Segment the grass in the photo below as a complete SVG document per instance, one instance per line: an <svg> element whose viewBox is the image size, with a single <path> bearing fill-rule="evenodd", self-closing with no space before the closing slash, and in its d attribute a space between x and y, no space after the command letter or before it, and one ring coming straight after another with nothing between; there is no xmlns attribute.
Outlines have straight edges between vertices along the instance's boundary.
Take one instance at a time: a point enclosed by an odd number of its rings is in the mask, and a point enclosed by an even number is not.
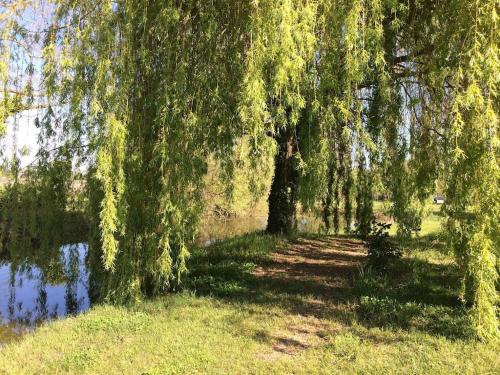
<svg viewBox="0 0 500 375"><path fill-rule="evenodd" d="M354 267L361 258L358 241L345 237L334 239L317 236L286 241L261 234L251 234L221 242L207 248L195 249L191 259L191 273L185 291L126 307L96 306L86 314L45 325L20 340L0 349L0 373L17 374L54 374L63 373L86 374L193 374L197 373L308 374L360 373L373 374L499 374L498 343L482 344L469 338L467 312L458 299L458 282L455 268L435 236L423 236L414 242L407 255L382 275L366 270L361 272Z"/></svg>

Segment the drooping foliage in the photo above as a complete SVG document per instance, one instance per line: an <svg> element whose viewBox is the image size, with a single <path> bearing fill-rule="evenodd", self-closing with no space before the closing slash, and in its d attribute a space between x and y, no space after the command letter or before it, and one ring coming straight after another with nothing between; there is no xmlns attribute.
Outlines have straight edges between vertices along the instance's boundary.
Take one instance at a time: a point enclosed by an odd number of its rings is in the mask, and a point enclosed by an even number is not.
<svg viewBox="0 0 500 375"><path fill-rule="evenodd" d="M298 179L301 162L298 138L299 129L303 124L307 101L315 83L309 73L313 71L316 42L315 28L317 13L317 1L278 1L251 1L249 24L250 41L245 56L245 71L242 80L239 108L242 126L254 139L255 156L264 157L274 150L272 138L276 140L275 165L275 177L272 184L269 199L268 231L272 233L290 233L294 228L298 189Z"/></svg>
<svg viewBox="0 0 500 375"><path fill-rule="evenodd" d="M87 170L90 221L94 230L93 255L102 261L102 271L94 273L102 288L102 298L121 301L176 287L186 270L187 246L192 240L200 210L203 176L206 172L208 155L225 158L242 133L238 125L237 92L233 77L241 76L243 46L247 40L236 27L238 20L247 17L248 9L232 2L213 3L186 1L58 1L52 2L52 21L43 34L43 67L43 90L47 98L48 113L60 112L46 121L44 131L58 137L64 146L75 150L74 156Z"/></svg>
<svg viewBox="0 0 500 375"><path fill-rule="evenodd" d="M97 181L88 185L97 187L95 210L95 229L101 233L94 246L102 250L103 274L102 281L104 298L120 300L161 291L177 286L186 270L187 246L192 241L200 210L203 176L207 170L207 159L210 154L223 157L231 151L234 143L242 134L236 126L238 116L233 77L241 75L242 66L240 56L245 40L236 38L234 22L243 17L248 10L230 2L213 3L185 1L127 1L119 2L103 1L96 4L92 2L63 2L58 6L57 24L69 25L53 38L63 41L61 49L67 48L72 59L66 70L67 82L56 83L63 95L66 88L69 110L68 125L80 130L95 151L95 162L88 177ZM87 11L99 17L78 20Z"/></svg>
<svg viewBox="0 0 500 375"><path fill-rule="evenodd" d="M356 215L357 231L362 237L366 238L371 231L372 223L374 218L373 209L373 191L372 184L373 178L366 166L365 155L360 155L358 162L357 180Z"/></svg>
<svg viewBox="0 0 500 375"><path fill-rule="evenodd" d="M478 334L484 338L498 337L498 328L496 306L498 302L498 294L496 288L500 250L500 185L498 119L499 107L500 64L498 45L500 38L500 30L498 26L499 1L483 1L475 3L473 7L461 3L460 13L464 15L461 20L468 29L468 34L463 36L461 50L457 60L457 65L451 79L450 122L447 132L449 139L448 159L449 169L446 174L448 227L451 237L451 241L464 275L464 288L465 298L472 303L472 320Z"/></svg>
<svg viewBox="0 0 500 375"><path fill-rule="evenodd" d="M85 171L89 221L93 230L93 260L100 270L96 275L103 299L122 301L177 288L187 271L186 260L203 204L203 183L209 158L218 162L231 182L234 150L244 137L248 145L248 165L257 171L265 158L274 158L275 171L269 196L269 232L288 233L294 229L298 204L305 210L320 210L326 231L335 234L343 227L367 236L373 217L375 187L391 200L389 212L396 222L399 235L409 237L419 229L426 202L435 191L437 180L444 184L446 227L463 276L464 299L472 305L471 317L478 336L487 339L498 336L497 301L500 223L498 112L499 57L498 0L404 0L248 0L244 1L156 0L47 0L48 22L35 33L23 20L27 13L38 12L34 2L2 0L0 20L0 125L34 104L33 86L42 92L43 115L39 122L41 151L35 167L40 176L48 175L49 165L62 160ZM22 50L25 42L40 46L38 63Z"/></svg>

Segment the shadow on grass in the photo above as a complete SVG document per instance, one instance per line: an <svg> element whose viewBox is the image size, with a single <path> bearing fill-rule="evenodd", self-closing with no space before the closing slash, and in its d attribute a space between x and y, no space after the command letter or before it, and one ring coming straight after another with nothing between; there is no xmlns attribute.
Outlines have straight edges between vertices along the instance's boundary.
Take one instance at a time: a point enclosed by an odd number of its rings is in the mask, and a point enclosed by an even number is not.
<svg viewBox="0 0 500 375"><path fill-rule="evenodd" d="M319 250L327 246L320 240L307 240L297 239L291 242L260 233L256 233L227 240L206 248L199 248L194 251L190 261L189 288L200 295L208 295L231 302L241 303L243 308L248 304L258 304L283 308L295 314L310 315L320 318L329 317L345 321L352 321L354 314L346 309L344 304L353 298L351 291L354 276L359 270L353 265L353 261L359 262L355 255L341 254L341 250L330 250L338 253L338 259L332 256L328 262L327 255ZM346 239L346 246L350 240Z"/></svg>
<svg viewBox="0 0 500 375"><path fill-rule="evenodd" d="M459 281L456 268L449 264L435 264L419 259L410 258L401 260L396 263L382 275L375 273L368 269L363 271L357 279L352 292L359 297L358 318L363 324L369 326L402 328L408 330L417 330L456 339L472 337L467 309L458 298L459 292Z"/></svg>
<svg viewBox="0 0 500 375"><path fill-rule="evenodd" d="M242 308L252 308L251 303L285 309L291 313L330 319L346 324L351 324L356 321L368 327L386 327L408 330L417 330L450 338L463 338L469 335L466 309L460 303L457 297L459 281L454 267L448 264L435 264L413 257L404 259L393 265L383 276L362 268L365 256L364 245L360 240L347 237L329 237L313 236L291 240L285 240L260 233L256 233L227 240L206 248L195 249L190 262L189 289L200 295L207 295L230 302L240 303Z"/></svg>

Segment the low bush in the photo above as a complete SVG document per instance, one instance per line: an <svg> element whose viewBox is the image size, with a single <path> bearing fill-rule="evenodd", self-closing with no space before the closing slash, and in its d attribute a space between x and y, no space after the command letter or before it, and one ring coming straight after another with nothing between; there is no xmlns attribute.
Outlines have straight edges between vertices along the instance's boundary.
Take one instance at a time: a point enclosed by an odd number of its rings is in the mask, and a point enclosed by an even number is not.
<svg viewBox="0 0 500 375"><path fill-rule="evenodd" d="M389 239L389 231L391 227L391 224L385 223L381 223L373 221L372 228L368 241L368 263L371 268L378 270L384 270L391 261L401 258L402 254L402 250L394 243Z"/></svg>

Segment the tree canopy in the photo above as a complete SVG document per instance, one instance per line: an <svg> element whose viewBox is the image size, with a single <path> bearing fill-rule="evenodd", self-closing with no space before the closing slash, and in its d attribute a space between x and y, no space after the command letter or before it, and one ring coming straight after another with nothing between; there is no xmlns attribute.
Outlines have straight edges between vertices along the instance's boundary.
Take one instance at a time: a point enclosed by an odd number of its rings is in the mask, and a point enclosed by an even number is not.
<svg viewBox="0 0 500 375"><path fill-rule="evenodd" d="M320 205L326 229L337 232L342 211L347 232L354 226L361 235L369 230L376 185L392 200L391 211L401 236L408 236L419 227L423 203L435 190L437 180L444 182L446 226L463 278L464 299L472 305L471 318L479 338L498 338L497 289L500 248L500 188L498 123L500 67L499 57L498 0L218 0L212 1L190 0L0 0L0 131L15 114L34 106L43 108L38 120L41 146L36 164L39 177L56 174L67 183L74 174L61 172L61 165L84 167L95 262L100 264L99 282L103 299L119 302L178 288L186 271L186 261L202 207L203 178L209 157L215 157L231 181L234 148L244 136L250 139L249 162L257 172L263 157L275 157L275 175L270 193L268 230L285 234L293 228L297 201L307 210ZM43 10L47 17L43 25L25 21Z"/></svg>

